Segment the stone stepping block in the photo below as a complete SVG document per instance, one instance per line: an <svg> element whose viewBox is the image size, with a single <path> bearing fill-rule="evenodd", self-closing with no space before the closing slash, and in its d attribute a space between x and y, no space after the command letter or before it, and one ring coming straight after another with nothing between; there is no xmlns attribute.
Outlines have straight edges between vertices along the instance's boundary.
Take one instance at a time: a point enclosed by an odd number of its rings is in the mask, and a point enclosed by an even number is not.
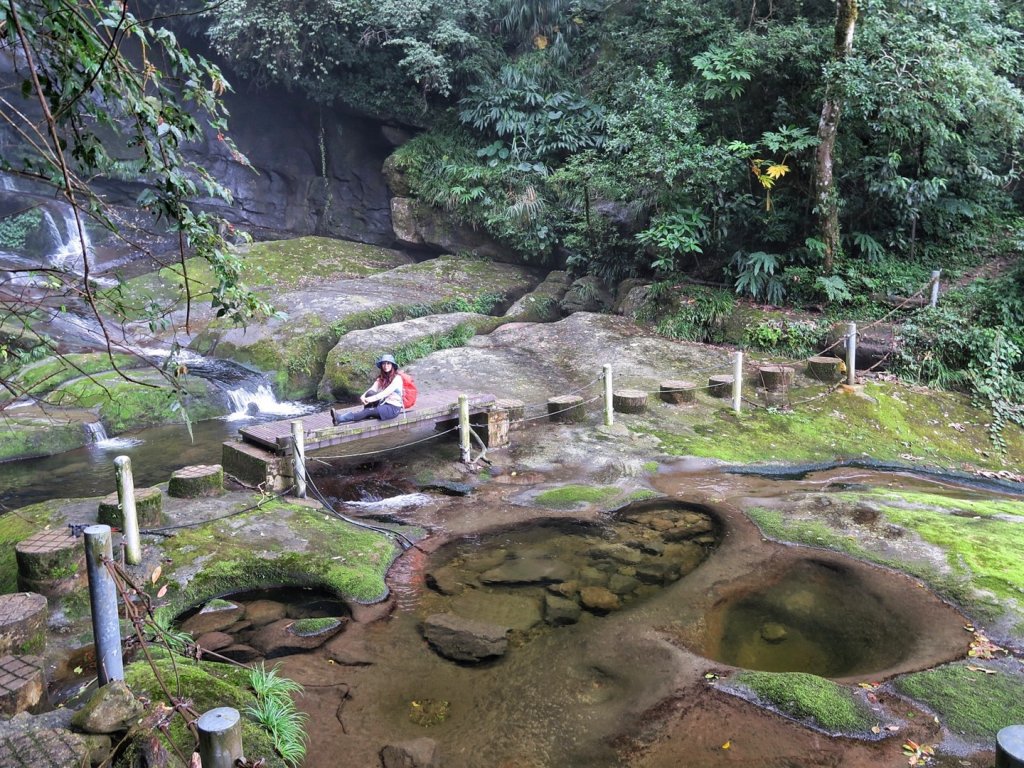
<svg viewBox="0 0 1024 768"><path fill-rule="evenodd" d="M668 380L660 383L659 388L659 396L662 401L671 404L682 404L695 402L696 396L696 385L691 382L683 380Z"/></svg>
<svg viewBox="0 0 1024 768"><path fill-rule="evenodd" d="M525 404L522 400L505 398L505 399L496 399L495 404L496 409L506 411L510 424L514 424L525 421Z"/></svg>
<svg viewBox="0 0 1024 768"><path fill-rule="evenodd" d="M173 472L168 485L168 495L177 498L196 498L220 495L224 490L224 471L220 464L215 465L197 465L183 468Z"/></svg>
<svg viewBox="0 0 1024 768"><path fill-rule="evenodd" d="M586 414L584 406L584 400L581 396L571 395L551 397L547 402L547 412L551 421L567 423L579 423L586 420Z"/></svg>
<svg viewBox="0 0 1024 768"><path fill-rule="evenodd" d="M621 389L613 392L612 399L613 410L616 412L627 413L640 413L646 410L647 406L647 394L644 390L628 389Z"/></svg>
<svg viewBox="0 0 1024 768"><path fill-rule="evenodd" d="M19 589L25 592L33 592L48 596L61 596L69 594L85 584L86 578L84 540L73 536L69 527L42 531L17 544L15 550L18 572L17 581Z"/></svg>
<svg viewBox="0 0 1024 768"><path fill-rule="evenodd" d="M43 651L46 640L47 600L43 595L29 592L22 592L0 596L0 655L11 654L37 654Z"/></svg>
<svg viewBox="0 0 1024 768"><path fill-rule="evenodd" d="M809 377L818 381L823 382L832 383L838 381L842 376L845 364L840 358L829 356L815 356L807 359L806 364L806 372Z"/></svg>
<svg viewBox="0 0 1024 768"><path fill-rule="evenodd" d="M136 513L138 524L141 528L161 525L164 521L162 510L162 491L157 486L148 488L134 488L135 495ZM124 528L124 520L117 493L115 492L103 498L99 504L98 513L98 522L120 530Z"/></svg>
<svg viewBox="0 0 1024 768"><path fill-rule="evenodd" d="M9 718L32 709L41 701L45 688L41 657L29 655L5 655L0 658L0 715Z"/></svg>
<svg viewBox="0 0 1024 768"><path fill-rule="evenodd" d="M712 397L723 398L727 398L731 397L734 380L733 374L723 374L709 377L708 392Z"/></svg>
<svg viewBox="0 0 1024 768"><path fill-rule="evenodd" d="M758 379L761 386L768 392L779 392L788 390L792 385L795 373L794 368L788 366L778 365L758 366Z"/></svg>

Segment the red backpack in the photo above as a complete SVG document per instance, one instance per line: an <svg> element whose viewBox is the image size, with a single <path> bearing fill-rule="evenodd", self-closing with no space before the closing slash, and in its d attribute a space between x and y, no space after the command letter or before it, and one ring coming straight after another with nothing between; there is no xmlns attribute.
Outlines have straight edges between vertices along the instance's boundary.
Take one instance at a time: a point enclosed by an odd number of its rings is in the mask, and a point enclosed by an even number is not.
<svg viewBox="0 0 1024 768"><path fill-rule="evenodd" d="M408 410L414 406L417 398L418 392L416 385L411 375L403 371L399 371L398 374L402 379L403 399L403 409Z"/></svg>

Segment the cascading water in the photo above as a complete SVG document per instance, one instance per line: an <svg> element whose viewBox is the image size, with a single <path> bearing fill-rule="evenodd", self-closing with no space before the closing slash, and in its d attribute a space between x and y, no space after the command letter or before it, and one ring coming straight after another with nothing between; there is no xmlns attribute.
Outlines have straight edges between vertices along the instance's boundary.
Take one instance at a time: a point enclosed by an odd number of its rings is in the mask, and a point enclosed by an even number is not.
<svg viewBox="0 0 1024 768"><path fill-rule="evenodd" d="M80 236L77 220L73 209L66 205L58 205L56 211L49 207L42 209L43 219L42 225L49 233L53 246L46 258L47 265L53 268L65 270L77 275L82 275L84 271L84 261L92 254L92 244L87 230L83 225ZM54 213L60 216L60 223L56 219Z"/></svg>
<svg viewBox="0 0 1024 768"><path fill-rule="evenodd" d="M228 389L227 393L233 409L232 413L227 415L223 418L229 421L246 419L261 415L286 416L300 415L309 411L311 407L293 402L279 402L268 384L261 383L253 387L244 387Z"/></svg>
<svg viewBox="0 0 1024 768"><path fill-rule="evenodd" d="M85 423L84 427L90 440L90 446L110 450L120 450L141 444L143 442L141 439L132 437L109 437L102 422Z"/></svg>

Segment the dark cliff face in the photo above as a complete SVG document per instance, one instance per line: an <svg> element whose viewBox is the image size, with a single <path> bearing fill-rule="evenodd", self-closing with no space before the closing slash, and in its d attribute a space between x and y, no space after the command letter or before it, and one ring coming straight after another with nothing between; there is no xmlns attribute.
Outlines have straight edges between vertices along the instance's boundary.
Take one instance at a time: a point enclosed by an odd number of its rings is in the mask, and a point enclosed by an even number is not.
<svg viewBox="0 0 1024 768"><path fill-rule="evenodd" d="M341 114L284 91L249 91L243 82L226 100L230 113L230 132L238 148L248 158L251 168L235 161L215 135L208 136L206 147L196 148L201 162L233 192L234 204L229 208L219 201L209 201L211 207L260 238L316 234L387 246L394 244L390 208L390 197L382 171L383 162L394 147L383 136L380 124L361 118Z"/></svg>
<svg viewBox="0 0 1024 768"><path fill-rule="evenodd" d="M381 166L393 148L379 123L314 104L299 95L280 90L251 89L244 80L227 72L237 91L224 98L230 111L229 130L239 150L248 158L251 168L237 161L211 130L203 143L185 149L231 191L234 199L231 205L219 200L196 201L261 239L317 234L388 246L395 242L391 221L390 196ZM97 179L92 184L111 206L124 207L129 218L144 183ZM21 83L8 55L0 58L0 82ZM21 141L4 125L0 125L0 151L15 151ZM37 102L25 99L16 105L30 116L39 112ZM47 195L47 190L23 189L19 182L18 190Z"/></svg>

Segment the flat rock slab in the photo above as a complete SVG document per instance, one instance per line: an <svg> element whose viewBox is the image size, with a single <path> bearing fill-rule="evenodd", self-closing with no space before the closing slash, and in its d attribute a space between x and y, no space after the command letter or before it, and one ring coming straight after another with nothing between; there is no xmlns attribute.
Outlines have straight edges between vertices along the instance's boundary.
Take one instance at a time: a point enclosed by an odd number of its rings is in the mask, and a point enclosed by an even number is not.
<svg viewBox="0 0 1024 768"><path fill-rule="evenodd" d="M482 573L479 578L482 583L487 584L521 585L530 584L545 584L562 582L574 578L575 572L571 566L561 561L547 558L523 558L507 560L501 565Z"/></svg>
<svg viewBox="0 0 1024 768"><path fill-rule="evenodd" d="M509 628L464 618L451 614L435 614L425 618L422 629L424 637L441 656L455 661L476 662L502 656L507 652L508 646L507 636Z"/></svg>

